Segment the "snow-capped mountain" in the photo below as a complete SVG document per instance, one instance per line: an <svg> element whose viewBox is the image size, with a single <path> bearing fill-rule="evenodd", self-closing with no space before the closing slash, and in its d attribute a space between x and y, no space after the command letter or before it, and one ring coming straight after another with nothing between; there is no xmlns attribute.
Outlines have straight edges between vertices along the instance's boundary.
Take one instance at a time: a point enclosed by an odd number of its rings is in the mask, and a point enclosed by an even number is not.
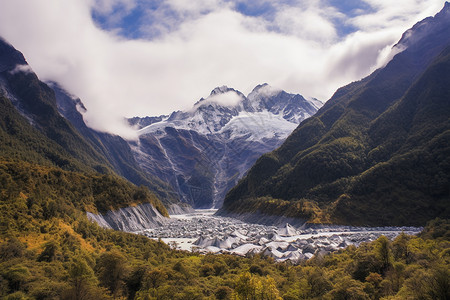
<svg viewBox="0 0 450 300"><path fill-rule="evenodd" d="M256 87L247 97L238 91L224 86L215 88L207 98L199 100L190 110L173 112L170 116L151 117L130 119L130 123L139 129L139 141L131 144L136 158L140 166L146 171L169 183L176 191L182 200L197 208L220 207L227 191L234 186L237 182L261 155L278 147L300 122L312 115L317 111L321 103L316 100L307 100L300 95L290 94L264 84Z"/></svg>

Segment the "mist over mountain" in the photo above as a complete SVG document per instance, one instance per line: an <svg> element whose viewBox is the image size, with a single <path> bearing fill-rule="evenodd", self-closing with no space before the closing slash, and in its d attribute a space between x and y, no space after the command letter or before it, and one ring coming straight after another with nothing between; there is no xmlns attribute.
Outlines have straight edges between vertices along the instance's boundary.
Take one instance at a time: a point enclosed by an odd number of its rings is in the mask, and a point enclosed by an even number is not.
<svg viewBox="0 0 450 300"><path fill-rule="evenodd" d="M343 87L321 108L322 102L261 84L247 95L226 86L216 87L208 97L200 99L191 109L160 116L126 119L114 100L105 108L71 94L61 87L68 81L43 82L40 70L36 75L21 52L0 37L0 299L363 299L450 299L450 2L437 16L421 21L404 34L391 53L398 53L389 63L366 78ZM79 27L73 9L101 5L111 20L140 17L114 10L115 5L130 5L127 13L144 10L137 3L153 6L149 1L79 1L63 2L15 0L0 2L0 31L18 31L18 37L42 45L50 64L44 68L59 72L55 66L80 67L73 53L89 56L91 61L115 52L90 40L89 50L81 40L89 35ZM145 94L142 100L167 101L171 93L161 81L146 77L139 69L159 75L159 69L148 68L138 56L130 56L137 64L124 60L121 77L131 77L114 86L102 84L102 69L93 64L82 65L80 92L101 84L103 100L113 95L131 107L131 81L158 85L165 97L157 98ZM388 27L400 16L394 11L408 0L394 4L370 0L354 5L353 1L340 1L317 11L348 25L360 19ZM289 16L284 25L291 27L294 19L318 37L317 25L325 23L306 18L301 3L271 2ZM17 25L17 12L23 21L58 19L60 24L39 36ZM94 115L101 128L115 127L119 121L134 140L92 129ZM158 8L167 9L167 5L204 10L204 2L162 1ZM47 36L56 33L63 35L64 55L59 56ZM77 48L65 43L65 20L75 32ZM361 55L354 44L347 44L352 50L336 60L338 64ZM256 12L249 10L255 1L239 1L247 21ZM294 74L264 71L289 82ZM233 2L207 2L230 11ZM92 11L84 10L88 26L94 27ZM337 11L338 6L351 14L360 14L350 20ZM411 7L426 7L430 0L417 0ZM217 214L215 209L193 211L189 204L197 208L222 207ZM157 20L167 21L164 17L145 19L162 28ZM387 18L380 18L378 12L388 5ZM321 7L324 2L309 2L308 9ZM183 86L169 76L171 89ZM221 47L217 55L240 47ZM180 78L187 74L179 71L178 60L173 63ZM371 63L370 57L357 62L355 66ZM202 81L190 71L188 80ZM211 19L214 26L231 25ZM378 4L377 18L369 12ZM294 62L268 49L287 63ZM58 14L58 5L69 13ZM266 2L252 7L266 9ZM247 22L248 30L260 29ZM116 75L121 68L107 69ZM293 55L299 55L295 49L286 49ZM189 69L199 61L188 61ZM176 51L191 52L183 46ZM330 78L336 75L331 67Z"/></svg>
<svg viewBox="0 0 450 300"><path fill-rule="evenodd" d="M280 148L259 158L243 180L227 194L222 212L235 214L258 213L296 217L306 221L363 225L422 224L427 220L438 216L448 218L450 193L449 160L450 72L450 4L446 3L442 11L434 17L426 18L407 31L396 46L400 52L386 66L360 81L352 83L339 89L314 116L304 121L287 139Z"/></svg>
<svg viewBox="0 0 450 300"><path fill-rule="evenodd" d="M168 193L170 187L157 179L143 173L135 161L127 142L119 136L105 133L98 132L86 126L82 116L77 107L82 111L86 109L80 99L74 99L55 83L48 85L40 81L26 61L22 54L6 42L0 39L0 85L1 93L29 123L50 141L42 143L44 137L36 136L19 138L25 133L20 131L9 137L15 139L20 139L25 143L30 144L32 140L37 140L36 145L43 144L45 149L38 150L44 160L50 161L59 167L77 170L93 170L103 173L107 173L112 171L138 185L146 185L155 192L167 203L177 202L177 198ZM37 162L16 149L17 154L23 159ZM35 151L38 149L34 148L26 151Z"/></svg>
<svg viewBox="0 0 450 300"><path fill-rule="evenodd" d="M62 92L58 91L58 98L48 85L41 81L28 65L22 54L0 38L0 142L2 172L0 176L13 179L2 181L1 188L5 190L6 199L10 201L24 195L36 201L50 201L55 190L60 188L62 195L69 184L66 178L71 178L71 193L65 196L67 201L73 201L75 206L96 212L127 206L134 202L148 202L157 207L164 216L168 214L160 200L147 190L138 188L118 175L134 177L136 184L145 184L151 181L140 178L135 165L127 165L126 158L132 163L132 156L125 157L127 144L119 137L97 134L86 127L76 109L69 109L70 105L82 107L81 101L77 101L62 103L61 98ZM115 149L108 149L105 145L110 146L114 144ZM54 176L59 179L46 179ZM92 135L88 139L83 135ZM84 183L77 186L75 182ZM76 126L82 130L77 130Z"/></svg>
<svg viewBox="0 0 450 300"><path fill-rule="evenodd" d="M137 118L130 119L130 123L139 128L139 142L130 142L139 165L147 172L169 183L183 201L198 208L220 207L226 192L237 183L259 156L276 148L292 131L301 121L314 114L321 103L316 100L307 100L300 95L290 94L272 87L267 84L257 86L247 97L240 92L225 86L215 88L207 98L199 100L191 110L174 112L168 116Z"/></svg>
<svg viewBox="0 0 450 300"><path fill-rule="evenodd" d="M0 39L0 89L3 102L2 112L6 115L2 119L4 125L3 130L5 139L12 139L11 143L2 143L7 157L43 162L50 162L59 167L80 170L96 170L105 173L111 166L108 161L93 149L70 124L67 120L58 113L55 96L51 88L41 82L28 65L23 55L6 42ZM37 153L30 157L22 151L32 151ZM39 133L27 135L30 131ZM14 128L18 125L22 130ZM7 148L15 151L6 151ZM10 110L10 114L5 113Z"/></svg>
<svg viewBox="0 0 450 300"><path fill-rule="evenodd" d="M322 102L315 100L306 100L300 95L289 94L265 84L256 87L247 97L238 91L224 86L214 89L209 97L199 100L190 111L176 111L169 116L152 117L131 119L130 123L139 129L139 142L128 142L116 135L96 131L87 126L82 115L87 110L80 99L68 93L56 83L38 83L49 95L43 100L51 102L53 117L43 116L42 112L22 108L25 102L16 93L26 89L14 90L9 82L5 82L3 89L15 103L17 109L36 126L42 126L41 130L64 130L47 125L41 125L53 118L57 119L71 132L69 142L74 143L81 143L85 146L77 146L64 142L71 154L83 159L88 158L87 154L78 152L88 148L93 161L98 162L103 161L104 167L97 163L94 167L98 171L105 172L110 169L135 184L148 186L168 206L181 200L195 207L220 207L225 194L245 173L259 156L276 148L302 120L314 114ZM9 68L14 76L35 76L34 80L38 80L21 54L10 47L5 47L5 53L2 63L3 68ZM34 121L38 117L43 121ZM62 142L59 136L56 142Z"/></svg>
<svg viewBox="0 0 450 300"><path fill-rule="evenodd" d="M69 121L84 138L89 141L93 148L104 156L112 166L116 173L137 185L145 185L151 190L167 205L178 202L178 198L174 194L169 185L150 175L144 172L141 167L137 164L130 147L127 141L117 135L97 131L88 127L85 122L81 113L87 110L80 99L70 95L56 83L50 83L50 87L54 90L57 107L60 114Z"/></svg>

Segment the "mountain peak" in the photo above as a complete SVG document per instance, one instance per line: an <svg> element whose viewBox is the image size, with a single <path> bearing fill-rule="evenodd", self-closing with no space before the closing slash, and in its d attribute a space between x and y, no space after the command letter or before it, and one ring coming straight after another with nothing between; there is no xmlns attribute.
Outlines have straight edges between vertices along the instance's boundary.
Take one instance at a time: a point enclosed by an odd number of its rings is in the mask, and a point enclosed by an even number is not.
<svg viewBox="0 0 450 300"><path fill-rule="evenodd" d="M135 150L137 159L143 162L144 168L154 175L169 183L177 191L180 198L198 208L211 207L220 207L225 194L245 173L260 155L273 150L295 129L302 120L314 114L317 110L313 104L297 94L290 94L274 88L265 83L254 88L251 94L255 95L254 102L237 90L224 86L214 88L208 97L200 99L191 110L174 112L170 117L150 124L139 131L141 144Z"/></svg>
<svg viewBox="0 0 450 300"><path fill-rule="evenodd" d="M439 18L443 16L445 16L445 15L450 13L450 2L446 1L442 10L437 14L436 14L435 18Z"/></svg>
<svg viewBox="0 0 450 300"><path fill-rule="evenodd" d="M443 9L433 17L429 17L417 23L411 28L406 31L402 36L400 40L394 47L399 47L397 46L408 48L412 46L422 46L425 39L430 40L430 35L434 37L437 40L441 39L445 39L448 35L450 31L450 2L445 2Z"/></svg>
<svg viewBox="0 0 450 300"><path fill-rule="evenodd" d="M7 71L7 70L11 71L15 69L17 66L26 65L27 65L27 63L22 53L17 50L10 44L1 37L0 38L0 72Z"/></svg>
<svg viewBox="0 0 450 300"><path fill-rule="evenodd" d="M222 86L214 88L211 92L210 95L211 96L219 94L223 94L231 91L235 91L234 89L227 87L229 86L223 85Z"/></svg>
<svg viewBox="0 0 450 300"><path fill-rule="evenodd" d="M228 98L228 95L229 96L235 100L232 104L233 106L237 104L241 99L238 97L234 97L237 96L243 96L240 92L236 90L223 85L224 86L220 86L213 89L210 94L207 98L203 98L203 97L194 104L194 110L198 109L200 107L210 104L214 103L219 105L222 106L230 106L230 104L224 99L222 98ZM230 92L234 92L235 93L230 93ZM225 100L226 101L221 101L221 100Z"/></svg>
<svg viewBox="0 0 450 300"><path fill-rule="evenodd" d="M202 98L194 104L194 110L209 105L224 107L229 107L227 108L238 106L241 102L245 100L246 98L241 92L232 88L228 87L224 85L223 86L217 87L211 91L210 95L206 98Z"/></svg>
<svg viewBox="0 0 450 300"><path fill-rule="evenodd" d="M274 87L266 83L258 85L257 85L248 96L248 99L251 101L260 100L261 97L272 97L278 94L283 91L280 89Z"/></svg>
<svg viewBox="0 0 450 300"><path fill-rule="evenodd" d="M269 84L267 83L262 83L264 84L260 84L255 87L252 91L253 93L253 91L257 91L262 88L269 86Z"/></svg>

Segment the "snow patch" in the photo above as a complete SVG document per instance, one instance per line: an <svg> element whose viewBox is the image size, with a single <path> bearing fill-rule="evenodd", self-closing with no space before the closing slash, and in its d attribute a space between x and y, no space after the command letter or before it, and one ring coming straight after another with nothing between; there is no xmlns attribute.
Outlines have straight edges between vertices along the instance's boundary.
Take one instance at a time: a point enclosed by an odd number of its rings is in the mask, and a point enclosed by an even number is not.
<svg viewBox="0 0 450 300"><path fill-rule="evenodd" d="M227 132L231 133L230 138L233 139L241 137L247 137L246 139L250 141L263 141L263 139L270 139L275 138L283 140L298 126L298 124L289 122L280 115L275 115L267 111L266 111L252 113L246 112L241 112L238 116L234 117L224 126L220 132L223 134Z"/></svg>

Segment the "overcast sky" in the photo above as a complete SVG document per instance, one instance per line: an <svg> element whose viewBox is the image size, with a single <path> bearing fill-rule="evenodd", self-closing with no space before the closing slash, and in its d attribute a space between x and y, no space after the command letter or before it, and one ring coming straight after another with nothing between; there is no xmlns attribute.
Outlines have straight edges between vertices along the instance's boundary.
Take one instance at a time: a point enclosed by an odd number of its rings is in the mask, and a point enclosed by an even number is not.
<svg viewBox="0 0 450 300"><path fill-rule="evenodd" d="M326 101L338 87L362 78L385 63L391 56L391 46L400 39L403 32L422 19L438 12L444 5L444 0L288 0L276 1L260 0L5 0L0 0L0 35L24 54L28 62L41 79L58 82L71 93L81 98L88 110L85 119L91 127L131 138L134 134L124 125L123 117L162 115L177 110L189 108L202 97L206 97L214 87L226 85L247 94L258 84L267 83L277 88Z"/></svg>

